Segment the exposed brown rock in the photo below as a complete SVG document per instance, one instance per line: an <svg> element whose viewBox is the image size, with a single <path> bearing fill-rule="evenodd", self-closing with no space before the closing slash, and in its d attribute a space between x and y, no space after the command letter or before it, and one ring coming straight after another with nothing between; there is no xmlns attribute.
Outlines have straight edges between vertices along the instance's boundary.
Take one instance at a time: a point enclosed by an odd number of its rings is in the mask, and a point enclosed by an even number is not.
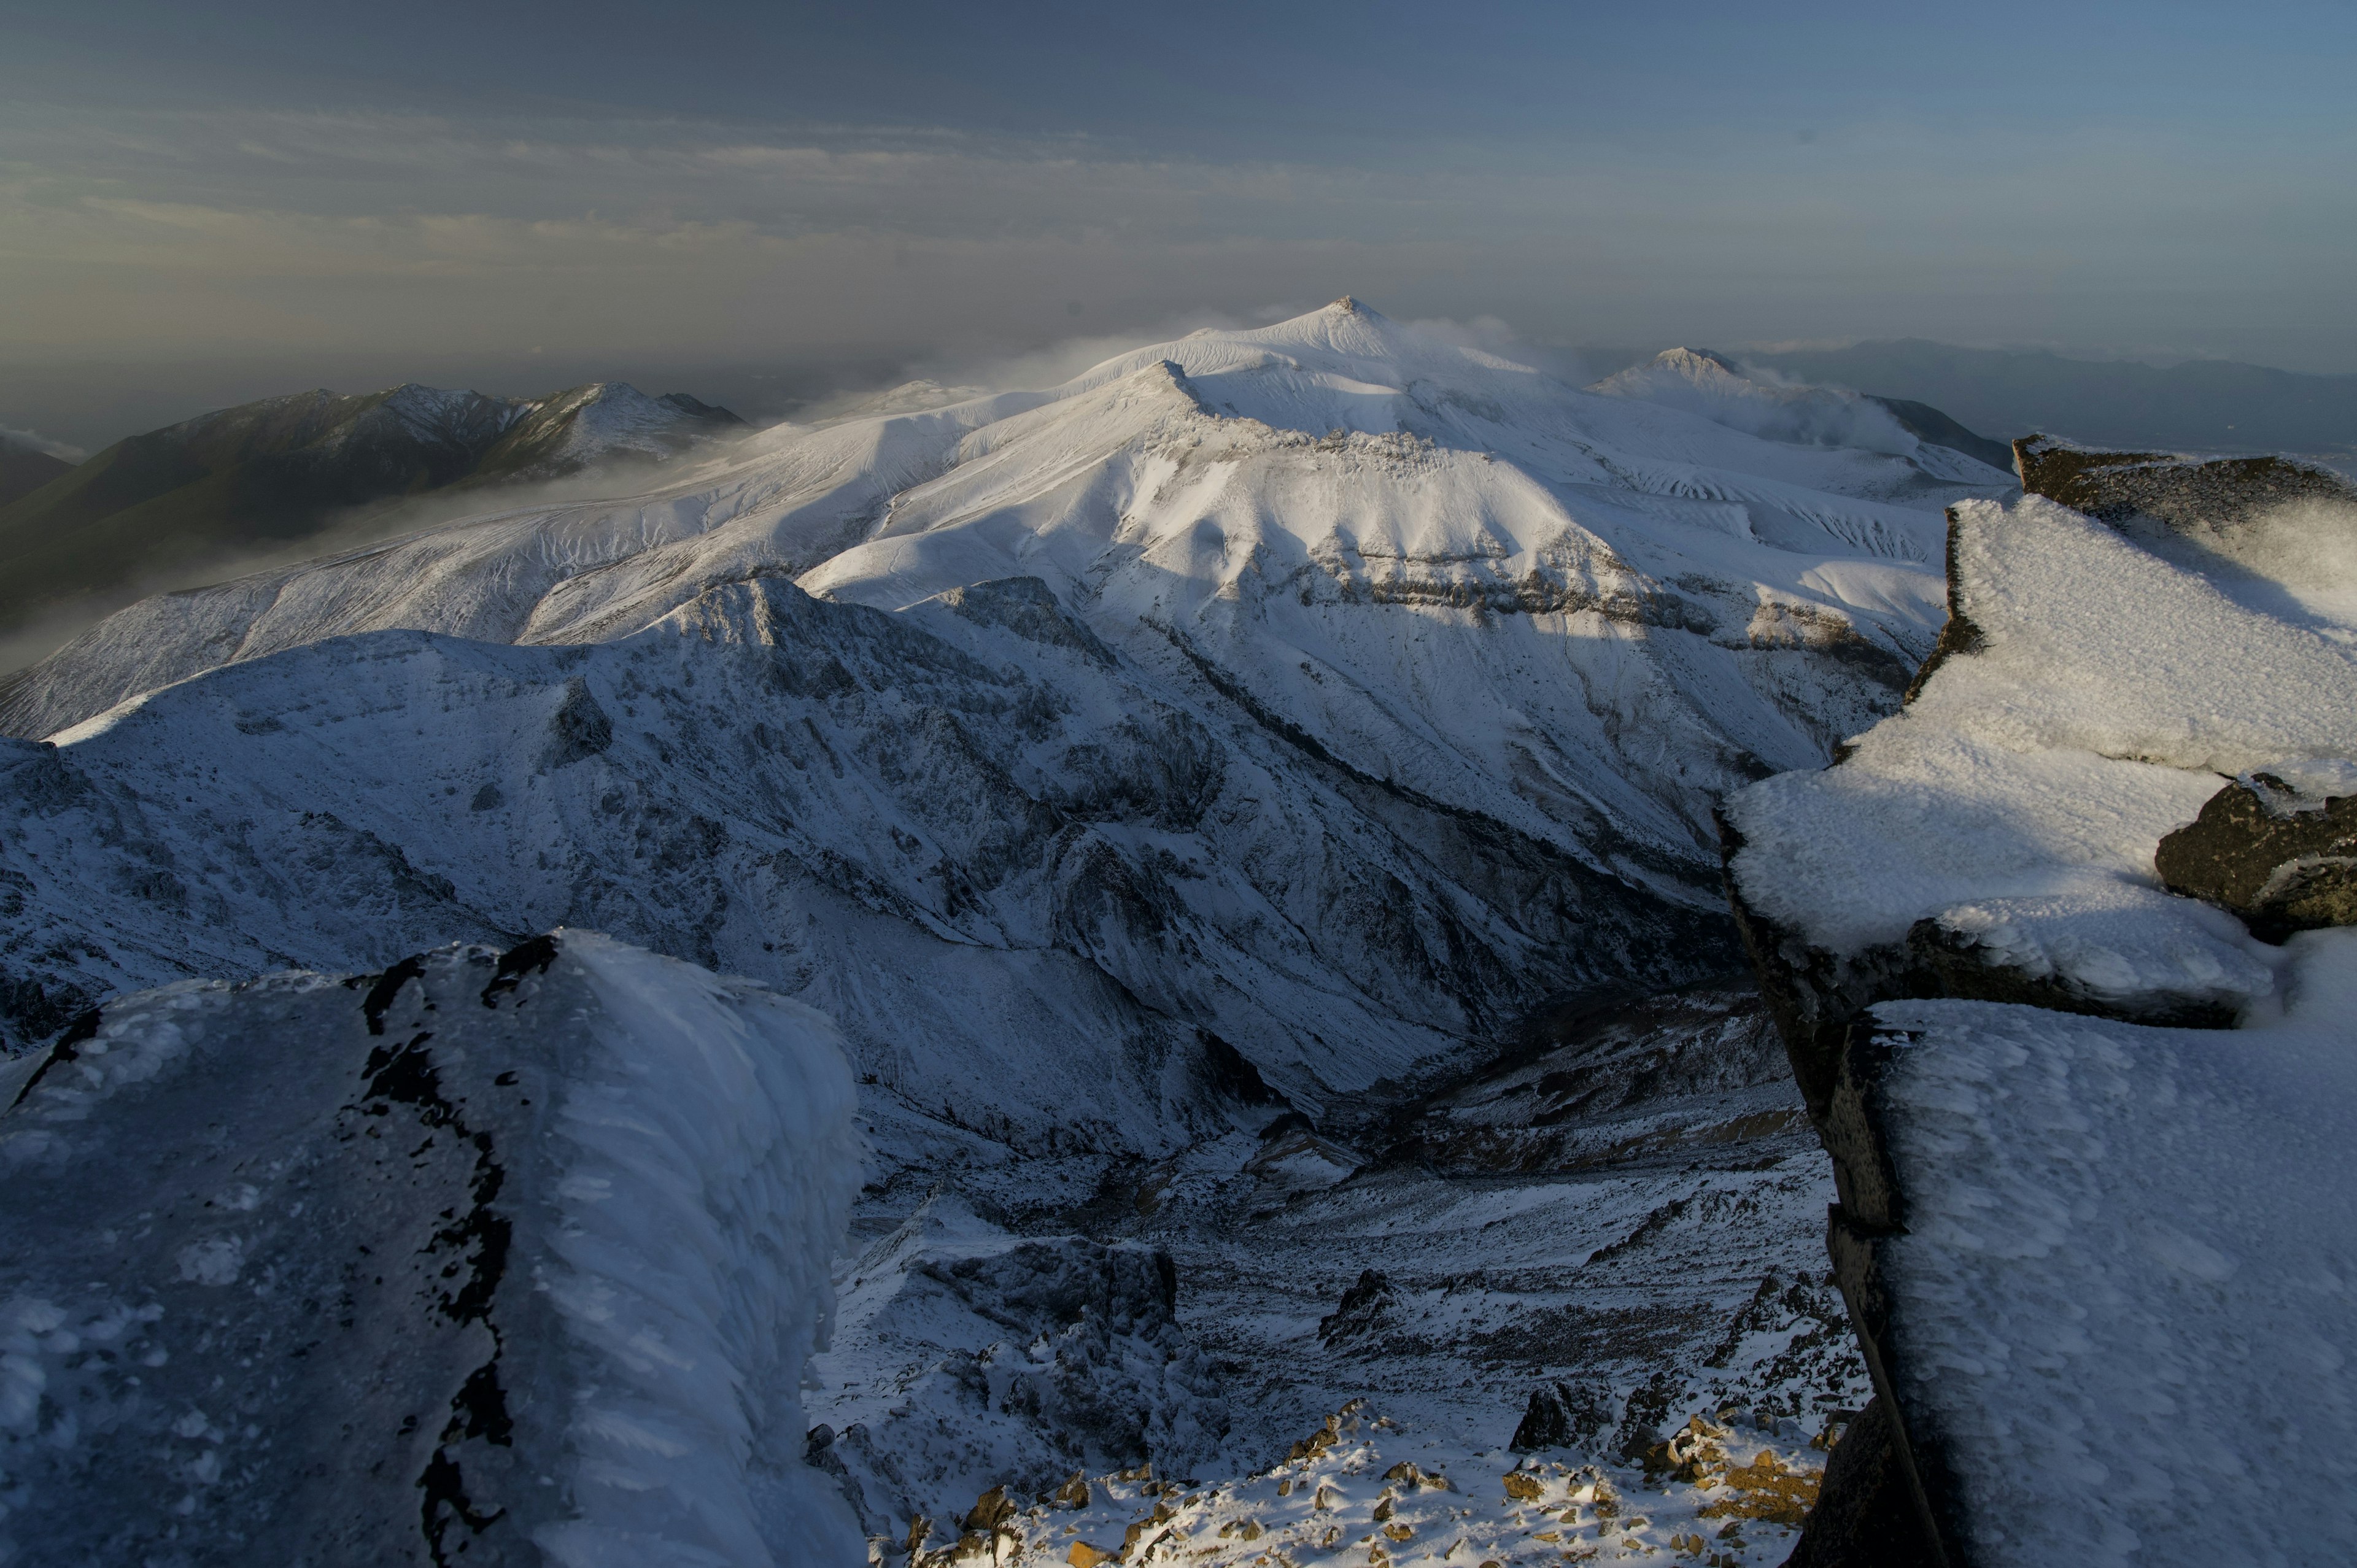
<svg viewBox="0 0 2357 1568"><path fill-rule="evenodd" d="M2276 456L2199 459L2167 454L2086 450L2050 436L2032 435L2014 442L2017 471L2026 489L2108 523L2143 515L2177 529L2205 530L2232 525L2263 510L2300 499L2357 500L2357 489L2330 470Z"/></svg>
<svg viewBox="0 0 2357 1568"><path fill-rule="evenodd" d="M2357 924L2357 796L2301 799L2278 779L2260 774L2227 785L2205 805L2195 822L2163 838L2156 853L2156 865L2165 885L2173 892L2203 899L2238 915L2260 939L2279 943L2297 930Z"/></svg>

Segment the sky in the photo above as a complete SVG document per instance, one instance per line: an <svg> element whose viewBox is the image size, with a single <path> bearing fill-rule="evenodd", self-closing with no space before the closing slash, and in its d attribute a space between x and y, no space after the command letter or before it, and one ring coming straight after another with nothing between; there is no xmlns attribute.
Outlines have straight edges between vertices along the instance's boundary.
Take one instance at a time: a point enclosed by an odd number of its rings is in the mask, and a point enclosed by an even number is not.
<svg viewBox="0 0 2357 1568"><path fill-rule="evenodd" d="M782 402L918 369L948 376L1076 338L1132 341L1207 322L1274 319L1351 292L1399 317L1501 322L1538 344L1743 346L1906 337L2155 359L2222 356L2309 371L2357 371L2357 5L2332 5L1451 4L1066 5L506 4L0 3L0 423L81 438L271 391L436 379L525 393L601 374L725 383Z"/></svg>

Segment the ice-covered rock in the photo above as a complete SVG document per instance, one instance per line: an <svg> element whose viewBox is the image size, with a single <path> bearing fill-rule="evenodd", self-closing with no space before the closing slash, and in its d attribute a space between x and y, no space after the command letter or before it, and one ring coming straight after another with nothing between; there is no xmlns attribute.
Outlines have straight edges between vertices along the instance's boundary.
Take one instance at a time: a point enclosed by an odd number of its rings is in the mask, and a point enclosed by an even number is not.
<svg viewBox="0 0 2357 1568"><path fill-rule="evenodd" d="M1847 1180L1832 1234L1838 1272L1953 1563L1964 1564L2249 1565L2331 1559L2357 1528L2357 1411L2341 1374L2357 1356L2357 1232L2343 1204L2316 1200L2357 1180L2357 932L2331 929L2293 938L2285 1007L2258 1026L2227 1032L2168 1030L1987 1004L1926 1001L1879 1004L1846 1058L1835 1104L1878 1153L1882 1180Z"/></svg>
<svg viewBox="0 0 2357 1568"><path fill-rule="evenodd" d="M2035 493L2010 506L1965 501L1950 510L1951 623L1905 710L1853 742L1833 769L1766 780L1727 802L1728 886L1836 1174L1831 1250L1889 1429L1889 1455L1828 1472L1826 1513L1794 1561L1820 1566L1886 1561L1892 1520L1911 1508L1949 1564L2286 1563L2330 1554L2352 1526L2342 1461L2304 1466L2297 1455L2346 1452L2357 1408L2321 1384L2357 1346L2350 1288L2357 1237L2303 1195L2344 1186L2357 1121L2356 932L2308 929L2345 920L2346 800L2357 736L2357 510L2309 491L2297 467L2091 454L2024 441L2024 478L2090 507L2092 516ZM2198 1475L2209 1509L2184 1509L2183 1487Z"/></svg>
<svg viewBox="0 0 2357 1568"><path fill-rule="evenodd" d="M0 1208L0 1554L19 1562L295 1562L847 1563L862 1554L856 1527L827 1478L806 1466L799 1381L834 1309L828 1269L859 1174L851 1078L831 1025L800 1004L587 932L566 930L510 949L446 948L351 980L286 972L240 983L190 982L117 999L0 1072L0 1159L10 1200Z"/></svg>
<svg viewBox="0 0 2357 1568"><path fill-rule="evenodd" d="M2161 1023L2226 1024L2272 989L2272 959L2244 925L2216 908L2169 893L2154 859L2160 843L2200 816L2225 773L2339 765L2357 745L2357 623L2337 608L2357 585L2357 553L2302 556L2279 578L2262 575L2273 511L2255 510L2237 534L2249 547L2238 560L2179 549L2031 495L2011 505L1967 500L1950 510L1950 629L1907 708L1851 743L1838 767L1768 780L1727 803L1730 884L1790 1032L1804 1041L1799 1076L1815 1100L1825 1091L1835 1036L1860 1006L1893 995L1973 995ZM2357 539L2357 511L2335 524ZM2169 542L2188 539L2190 525L2163 530Z"/></svg>

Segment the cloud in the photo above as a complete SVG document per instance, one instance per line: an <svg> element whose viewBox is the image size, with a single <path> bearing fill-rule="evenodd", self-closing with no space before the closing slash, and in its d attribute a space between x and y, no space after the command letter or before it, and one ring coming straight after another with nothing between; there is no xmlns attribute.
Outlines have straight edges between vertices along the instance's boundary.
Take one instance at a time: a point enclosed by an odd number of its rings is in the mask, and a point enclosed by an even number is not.
<svg viewBox="0 0 2357 1568"><path fill-rule="evenodd" d="M1807 148L1688 135L1414 166L1151 156L1080 136L996 136L924 126L771 125L658 117L82 109L15 102L0 113L0 352L199 354L316 348L523 350L554 338L579 349L750 357L839 352L968 358L1029 352L1069 335L1186 316L1243 319L1269 302L1361 294L1394 317L1512 319L1538 338L1620 343L1920 335L1983 340L2161 340L2172 323L2244 343L2267 331L2357 359L2357 326L2321 346L2352 230L2349 207L2307 154L2226 180L2198 142L1984 126L1854 130ZM2287 202L2307 214L2284 244L2250 245Z"/></svg>
<svg viewBox="0 0 2357 1568"><path fill-rule="evenodd" d="M0 447L14 446L78 464L85 460L90 454L84 448L46 436L34 430L0 425Z"/></svg>

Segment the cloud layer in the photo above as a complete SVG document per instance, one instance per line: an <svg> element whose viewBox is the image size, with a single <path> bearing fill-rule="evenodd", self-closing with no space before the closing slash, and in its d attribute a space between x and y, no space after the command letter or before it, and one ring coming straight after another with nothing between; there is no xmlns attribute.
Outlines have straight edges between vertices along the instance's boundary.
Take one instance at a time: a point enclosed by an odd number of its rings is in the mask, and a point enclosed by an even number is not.
<svg viewBox="0 0 2357 1568"><path fill-rule="evenodd" d="M2224 352L2326 370L2357 362L2357 319L2338 309L2357 201L2329 170L2352 149L2315 136L2258 170L2188 135L1878 125L1775 142L1728 132L1569 149L1541 166L1468 153L1453 166L1152 157L1082 135L1017 138L926 127L812 128L658 118L442 115L226 109L95 111L20 101L0 113L0 351L30 358L320 351L529 352L537 348L716 356L977 353L1208 311L1240 317L1360 292L1396 315L1502 316L1539 338L1613 343L1904 335Z"/></svg>

